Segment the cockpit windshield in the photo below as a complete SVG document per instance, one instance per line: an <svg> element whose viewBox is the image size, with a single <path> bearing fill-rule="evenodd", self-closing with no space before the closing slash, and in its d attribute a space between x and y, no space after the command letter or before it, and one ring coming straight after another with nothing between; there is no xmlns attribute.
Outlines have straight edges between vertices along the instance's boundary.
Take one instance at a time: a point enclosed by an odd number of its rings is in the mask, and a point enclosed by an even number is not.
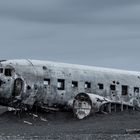
<svg viewBox="0 0 140 140"><path fill-rule="evenodd" d="M12 69L8 68L6 68L4 73L6 77L7 76L12 76Z"/></svg>
<svg viewBox="0 0 140 140"><path fill-rule="evenodd" d="M0 73L3 73L3 68L0 68Z"/></svg>

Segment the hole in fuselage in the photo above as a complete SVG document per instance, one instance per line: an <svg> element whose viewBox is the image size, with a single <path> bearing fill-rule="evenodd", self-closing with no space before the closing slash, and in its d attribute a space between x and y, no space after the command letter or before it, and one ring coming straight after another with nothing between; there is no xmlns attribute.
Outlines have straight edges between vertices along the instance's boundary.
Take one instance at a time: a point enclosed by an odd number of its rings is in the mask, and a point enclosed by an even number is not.
<svg viewBox="0 0 140 140"><path fill-rule="evenodd" d="M27 90L30 90L31 88L32 87L28 85L27 88Z"/></svg>

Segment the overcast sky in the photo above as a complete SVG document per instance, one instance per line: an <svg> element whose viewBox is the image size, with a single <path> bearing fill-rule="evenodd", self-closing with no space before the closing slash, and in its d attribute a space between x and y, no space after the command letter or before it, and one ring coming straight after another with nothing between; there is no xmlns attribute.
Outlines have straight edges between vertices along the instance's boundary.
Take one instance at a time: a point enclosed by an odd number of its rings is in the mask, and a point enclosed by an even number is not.
<svg viewBox="0 0 140 140"><path fill-rule="evenodd" d="M0 0L0 59L13 59L22 58L47 60L64 62L88 65L93 65L98 66L132 70L136 70L140 71L140 0Z"/></svg>

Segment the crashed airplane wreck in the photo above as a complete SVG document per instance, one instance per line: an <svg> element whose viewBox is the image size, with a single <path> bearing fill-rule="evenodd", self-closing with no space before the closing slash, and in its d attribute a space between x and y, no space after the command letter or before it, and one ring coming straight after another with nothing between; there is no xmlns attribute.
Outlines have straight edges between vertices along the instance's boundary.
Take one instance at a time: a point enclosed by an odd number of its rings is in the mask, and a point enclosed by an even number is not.
<svg viewBox="0 0 140 140"><path fill-rule="evenodd" d="M47 110L68 109L73 110L74 115L79 119L82 119L96 112L110 113L113 111L122 111L126 109L139 109L140 105L140 96L139 92L140 84L140 72L136 72L110 69L86 66L69 64L52 62L48 61L30 60L0 60L0 105L22 109L30 107L37 106Z"/></svg>

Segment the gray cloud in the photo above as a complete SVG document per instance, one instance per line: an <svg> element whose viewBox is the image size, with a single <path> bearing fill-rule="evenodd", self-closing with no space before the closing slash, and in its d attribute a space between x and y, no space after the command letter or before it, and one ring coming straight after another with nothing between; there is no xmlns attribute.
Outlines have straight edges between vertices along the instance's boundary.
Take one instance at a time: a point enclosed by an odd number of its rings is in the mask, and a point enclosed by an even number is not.
<svg viewBox="0 0 140 140"><path fill-rule="evenodd" d="M97 24L114 22L112 23L117 23L120 18L119 23L126 22L130 21L131 22L136 20L139 21L139 14L140 10L139 6L136 5L140 4L140 2L139 1L125 0L105 0L107 1L101 0L97 0L99 1L93 0L86 0L88 1L82 0L72 0L70 1L66 0L62 0L56 1L58 0L48 1L42 0L39 2L36 0L29 0L29 2L17 0L12 0L14 1L4 1L0 3L0 15L3 16L11 17L16 18L20 20L24 20L37 22L54 23L52 24L61 23L80 23L80 24L84 23L88 23L92 24L95 23ZM128 18L124 20L123 21L124 17ZM133 17L133 20L129 19Z"/></svg>

